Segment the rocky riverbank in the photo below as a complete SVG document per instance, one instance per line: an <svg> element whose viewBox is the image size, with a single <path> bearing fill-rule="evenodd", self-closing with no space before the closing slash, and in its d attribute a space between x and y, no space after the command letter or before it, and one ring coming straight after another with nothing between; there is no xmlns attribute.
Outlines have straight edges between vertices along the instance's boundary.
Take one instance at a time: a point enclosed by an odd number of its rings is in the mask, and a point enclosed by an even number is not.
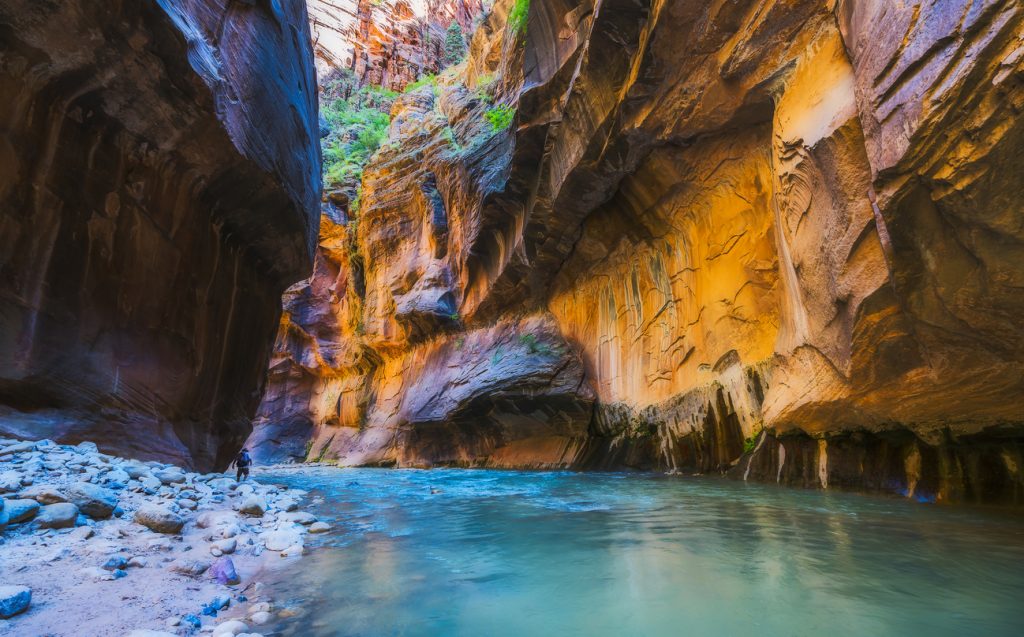
<svg viewBox="0 0 1024 637"><path fill-rule="evenodd" d="M301 608L276 606L270 590L259 582L260 576L302 555L308 533L328 532L331 528L300 508L306 492L249 480L240 484L222 473L196 474L168 464L124 459L100 453L94 444L58 445L51 441L0 440L0 635L70 635L150 637L204 633L222 637L259 634L259 626L279 617L301 614Z"/></svg>

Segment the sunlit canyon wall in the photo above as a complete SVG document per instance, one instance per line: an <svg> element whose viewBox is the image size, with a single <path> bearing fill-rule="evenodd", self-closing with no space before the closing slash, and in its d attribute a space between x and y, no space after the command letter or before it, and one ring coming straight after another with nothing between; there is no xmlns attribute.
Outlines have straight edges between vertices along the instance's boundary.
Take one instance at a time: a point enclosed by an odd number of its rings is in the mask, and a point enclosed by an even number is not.
<svg viewBox="0 0 1024 637"><path fill-rule="evenodd" d="M614 468L629 467L715 473L796 485L896 492L922 499L1016 501L1023 499L1024 229L1021 202L1022 9L1018 3L958 0L893 3L864 0L571 2L533 1L523 30L506 20L513 2L498 2L474 36L467 64L397 101L389 140L366 169L359 212L339 206L321 238L321 256L297 312L286 311L271 378L281 390L267 395L255 440L265 460L322 459L347 464ZM499 104L517 109L512 124L502 131L488 119Z"/></svg>

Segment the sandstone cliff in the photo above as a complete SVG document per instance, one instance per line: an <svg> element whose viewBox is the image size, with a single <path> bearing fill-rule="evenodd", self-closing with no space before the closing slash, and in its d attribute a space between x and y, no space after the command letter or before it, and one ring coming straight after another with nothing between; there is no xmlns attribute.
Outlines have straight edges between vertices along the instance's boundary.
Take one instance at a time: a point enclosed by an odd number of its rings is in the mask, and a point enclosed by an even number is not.
<svg viewBox="0 0 1024 637"><path fill-rule="evenodd" d="M309 11L318 73L321 78L329 78L334 71L345 69L351 71L361 85L371 84L399 91L422 75L442 71L446 28L455 21L466 35L472 33L483 6L483 0L309 0Z"/></svg>
<svg viewBox="0 0 1024 637"><path fill-rule="evenodd" d="M1023 9L1018 2L957 0L889 3L864 0L519 2L499 2L474 35L467 64L395 102L390 138L365 170L360 210L340 210L328 236L335 248L320 264L308 293L321 300L287 319L277 345L307 364L286 376L292 387L265 401L257 439L268 458L281 458L280 444L294 457L326 458L349 464L635 467L711 472L792 484L884 490L921 498L1024 500L1024 410L1024 233L1020 200ZM298 439L278 430L277 403L302 415Z"/></svg>
<svg viewBox="0 0 1024 637"><path fill-rule="evenodd" d="M316 87L305 3L231 2L226 0L86 3L10 0L0 6L0 220L0 431L25 437L96 441L104 451L173 461L205 469L225 464L248 435L280 309L278 299L284 288L308 273L317 234L320 187Z"/></svg>

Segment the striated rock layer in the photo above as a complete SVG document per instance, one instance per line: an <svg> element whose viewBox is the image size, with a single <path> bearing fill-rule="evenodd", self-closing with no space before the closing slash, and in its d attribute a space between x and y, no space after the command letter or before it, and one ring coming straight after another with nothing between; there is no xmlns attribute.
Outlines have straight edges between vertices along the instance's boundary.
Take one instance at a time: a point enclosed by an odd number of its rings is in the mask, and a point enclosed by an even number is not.
<svg viewBox="0 0 1024 637"><path fill-rule="evenodd" d="M422 75L437 73L442 69L446 30L452 22L457 22L465 35L472 33L483 6L483 0L308 0L318 75L327 79L333 72L343 69L350 70L360 85L372 84L399 91Z"/></svg>
<svg viewBox="0 0 1024 637"><path fill-rule="evenodd" d="M361 210L338 210L335 259L319 268L310 292L326 301L290 317L277 345L305 364L262 411L268 459L284 444L292 455L360 464L628 467L704 472L808 486L882 490L924 499L1024 501L1024 231L1021 192L1024 85L1024 9L1016 2L820 0L701 2L696 0L564 2L531 2L524 27L506 20L513 2L499 2L474 36L467 65L396 101L390 139L364 173ZM278 404L301 416L302 440L274 434ZM499 105L515 110L510 127L501 127Z"/></svg>
<svg viewBox="0 0 1024 637"><path fill-rule="evenodd" d="M160 459L205 469L225 465L248 435L278 315L280 291L308 272L316 234L320 187L315 76L304 2L242 3L225 0L85 3L12 0L0 10L0 222L0 432L62 441L95 440L105 452Z"/></svg>

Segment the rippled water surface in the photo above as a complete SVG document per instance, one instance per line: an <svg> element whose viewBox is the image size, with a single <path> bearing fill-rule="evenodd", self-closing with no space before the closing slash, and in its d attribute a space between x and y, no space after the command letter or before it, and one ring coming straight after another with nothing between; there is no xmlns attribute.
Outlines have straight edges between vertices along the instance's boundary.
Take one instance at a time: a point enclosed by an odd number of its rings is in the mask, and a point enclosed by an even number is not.
<svg viewBox="0 0 1024 637"><path fill-rule="evenodd" d="M263 475L259 478L306 489L326 500L310 510L335 526L333 533L313 540L307 555L274 573L280 601L294 603L308 612L267 628L279 635L426 635L521 636L525 635L906 636L1024 635L1024 518L1007 512L916 504L897 499L785 489L713 479L673 478L642 474L597 474L438 470L350 470L313 468Z"/></svg>

